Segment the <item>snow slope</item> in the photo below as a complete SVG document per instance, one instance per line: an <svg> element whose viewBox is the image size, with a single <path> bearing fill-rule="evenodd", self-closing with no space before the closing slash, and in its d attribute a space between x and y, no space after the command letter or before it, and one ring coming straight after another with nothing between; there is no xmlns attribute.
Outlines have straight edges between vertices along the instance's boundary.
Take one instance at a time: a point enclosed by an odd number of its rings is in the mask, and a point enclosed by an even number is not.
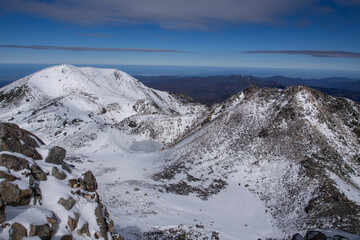
<svg viewBox="0 0 360 240"><path fill-rule="evenodd" d="M328 97L307 88L297 87L284 90L249 88L209 110L205 107L174 95L148 88L126 74L117 70L84 68L62 65L43 70L18 81L0 90L0 120L14 122L40 136L45 142L65 147L70 150L66 160L81 170L91 170L96 177L99 185L98 191L115 222L115 229L127 239L162 239L186 236L190 239L213 238L229 240L245 239L286 238L297 232L303 233L310 228L335 227L354 232L358 226L357 214L359 207L353 200L359 195L359 165L356 156L360 156L357 130L359 126L359 106L350 101ZM164 149L157 152L141 152L130 150L134 143L149 139L163 144ZM345 212L340 214L338 209L354 209ZM343 219L332 219L337 214Z"/></svg>

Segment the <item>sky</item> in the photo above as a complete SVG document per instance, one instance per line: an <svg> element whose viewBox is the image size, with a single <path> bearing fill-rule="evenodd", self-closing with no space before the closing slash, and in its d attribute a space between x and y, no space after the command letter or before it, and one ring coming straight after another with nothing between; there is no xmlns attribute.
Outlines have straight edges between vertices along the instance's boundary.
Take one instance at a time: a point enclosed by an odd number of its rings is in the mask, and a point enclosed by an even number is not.
<svg viewBox="0 0 360 240"><path fill-rule="evenodd" d="M0 0L0 63L91 64L163 65L180 66L259 67L266 68L281 68L355 70L360 70L360 0L101 0Z"/></svg>

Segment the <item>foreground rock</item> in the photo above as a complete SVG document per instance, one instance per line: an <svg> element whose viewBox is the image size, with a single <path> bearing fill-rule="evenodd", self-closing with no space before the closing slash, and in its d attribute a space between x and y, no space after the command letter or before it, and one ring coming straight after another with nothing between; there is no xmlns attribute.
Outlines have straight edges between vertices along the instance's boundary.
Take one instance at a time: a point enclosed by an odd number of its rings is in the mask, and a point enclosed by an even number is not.
<svg viewBox="0 0 360 240"><path fill-rule="evenodd" d="M0 123L0 169L0 223L2 223L2 230L0 234L0 239L20 240L24 237L37 237L41 239L75 239L79 236L88 237L92 239L122 239L119 235L115 234L112 221L96 192L97 184L95 177L89 170L83 176L78 178L70 173L70 168L63 162L66 153L65 149L58 147L50 148L48 156L43 157L39 152L47 152L47 148L39 138L13 124ZM78 180L80 189L74 191L73 187L69 185L66 179L68 175L74 179ZM58 168L59 164L66 170L68 174ZM58 219L57 216L67 216L66 219ZM58 222L68 222L67 226ZM11 218L7 219L8 212Z"/></svg>

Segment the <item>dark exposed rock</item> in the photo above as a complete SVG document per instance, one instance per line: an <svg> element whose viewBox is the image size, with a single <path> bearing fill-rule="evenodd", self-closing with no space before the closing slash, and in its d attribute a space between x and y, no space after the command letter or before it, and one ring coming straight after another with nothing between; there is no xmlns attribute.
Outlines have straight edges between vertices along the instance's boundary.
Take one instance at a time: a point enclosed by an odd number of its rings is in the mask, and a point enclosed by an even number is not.
<svg viewBox="0 0 360 240"><path fill-rule="evenodd" d="M305 240L305 238L299 234L298 233L294 235L293 236L291 239L292 240Z"/></svg>
<svg viewBox="0 0 360 240"><path fill-rule="evenodd" d="M65 235L61 237L60 240L73 240L73 236L71 235Z"/></svg>
<svg viewBox="0 0 360 240"><path fill-rule="evenodd" d="M42 240L51 240L52 234L52 230L49 224L39 225L35 225L31 224L30 226L30 230L29 237L39 236Z"/></svg>
<svg viewBox="0 0 360 240"><path fill-rule="evenodd" d="M69 173L71 173L71 169L69 165L64 162L61 164L63 170L65 170Z"/></svg>
<svg viewBox="0 0 360 240"><path fill-rule="evenodd" d="M79 214L75 212L74 214L75 218L73 218L69 216L68 217L68 224L67 224L70 230L70 231L74 231L77 227L78 226Z"/></svg>
<svg viewBox="0 0 360 240"><path fill-rule="evenodd" d="M107 237L107 225L103 215L103 209L101 204L99 202L98 205L95 210L95 212L96 220L100 230L100 236L104 238L105 240L109 239Z"/></svg>
<svg viewBox="0 0 360 240"><path fill-rule="evenodd" d="M74 198L70 197L68 199L60 198L58 202L61 205L67 210L69 211L73 207L76 202Z"/></svg>
<svg viewBox="0 0 360 240"><path fill-rule="evenodd" d="M66 178L66 173L65 173L57 168L58 167L53 167L52 170L52 176L53 176L58 179L63 180Z"/></svg>
<svg viewBox="0 0 360 240"><path fill-rule="evenodd" d="M21 224L17 222L16 222L12 224L10 229L9 232L9 236L10 240L22 240L23 238L28 236L27 233L27 229Z"/></svg>
<svg viewBox="0 0 360 240"><path fill-rule="evenodd" d="M46 181L47 179L47 175L38 165L34 164L31 167L31 172L35 179L39 181Z"/></svg>
<svg viewBox="0 0 360 240"><path fill-rule="evenodd" d="M19 128L16 124L8 123L0 123L0 151L5 151L16 152L32 158L36 160L42 159L42 156L34 149L40 145L37 143L44 144L40 139L31 133L25 130Z"/></svg>
<svg viewBox="0 0 360 240"><path fill-rule="evenodd" d="M41 202L42 198L41 189L40 190L39 186L35 185L33 187L32 185L32 189L34 198L34 205L36 205L36 202L39 202L40 206L42 204Z"/></svg>
<svg viewBox="0 0 360 240"><path fill-rule="evenodd" d="M64 159L66 154L66 150L63 148L56 146L52 148L51 149L48 155L45 160L46 162L55 164L60 165L63 163L63 159Z"/></svg>
<svg viewBox="0 0 360 240"><path fill-rule="evenodd" d="M86 221L86 224L85 222L81 228L77 230L77 233L80 235L86 235L90 237L91 236L90 233L88 224Z"/></svg>
<svg viewBox="0 0 360 240"><path fill-rule="evenodd" d="M31 189L22 190L16 185L14 185L6 180L3 180L0 184L0 194L2 198L6 205L16 206L23 205L28 205L32 196L33 192Z"/></svg>
<svg viewBox="0 0 360 240"><path fill-rule="evenodd" d="M96 179L92 172L91 171L87 171L83 176L84 176L83 179L85 190L92 192L96 191L98 187L97 184Z"/></svg>
<svg viewBox="0 0 360 240"><path fill-rule="evenodd" d="M327 240L327 239L326 235L318 231L308 231L306 234L305 239L308 240Z"/></svg>
<svg viewBox="0 0 360 240"><path fill-rule="evenodd" d="M6 206L4 201L2 199L0 195L0 223L3 223L5 221L6 217L5 212L5 208Z"/></svg>
<svg viewBox="0 0 360 240"><path fill-rule="evenodd" d="M29 169L29 165L27 160L22 158L19 158L15 156L6 154L2 154L1 156L0 154L0 165L9 168L7 169L12 169L16 171L19 171L25 169Z"/></svg>
<svg viewBox="0 0 360 240"><path fill-rule="evenodd" d="M47 221L49 222L51 226L51 231L53 236L55 234L56 226L58 221L54 213L51 217L46 217Z"/></svg>
<svg viewBox="0 0 360 240"><path fill-rule="evenodd" d="M17 180L18 178L12 175L2 171L0 171L0 178L4 178L9 181L11 182Z"/></svg>

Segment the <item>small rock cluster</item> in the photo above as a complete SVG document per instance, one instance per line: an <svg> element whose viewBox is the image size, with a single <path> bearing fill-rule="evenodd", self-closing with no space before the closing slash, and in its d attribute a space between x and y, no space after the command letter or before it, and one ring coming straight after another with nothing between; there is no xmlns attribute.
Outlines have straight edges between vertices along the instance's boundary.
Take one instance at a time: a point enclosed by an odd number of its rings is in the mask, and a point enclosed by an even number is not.
<svg viewBox="0 0 360 240"><path fill-rule="evenodd" d="M38 137L14 124L0 123L0 228L0 238L7 238L13 240L36 236L42 239L52 239L55 235L57 239L67 240L80 235L95 239L124 239L115 233L113 221L109 217L106 207L103 206L97 193L97 182L91 171L86 172L81 178L73 178L71 167L63 161L67 151L59 146L48 149L48 153L44 161L42 155L44 144ZM44 183L49 180L57 182L54 188L61 186L60 193L69 189L69 195L64 195L54 204L45 202L46 190ZM93 215L86 213L86 217L82 215L81 209L78 204L84 208L93 210ZM35 213L33 218L19 217L23 215L27 217L26 212ZM36 220L37 214L45 216L46 221ZM67 219L58 218L65 215L69 215ZM56 204L60 205L64 208L58 208ZM12 216L8 220L7 215ZM60 222L68 223L66 225Z"/></svg>

